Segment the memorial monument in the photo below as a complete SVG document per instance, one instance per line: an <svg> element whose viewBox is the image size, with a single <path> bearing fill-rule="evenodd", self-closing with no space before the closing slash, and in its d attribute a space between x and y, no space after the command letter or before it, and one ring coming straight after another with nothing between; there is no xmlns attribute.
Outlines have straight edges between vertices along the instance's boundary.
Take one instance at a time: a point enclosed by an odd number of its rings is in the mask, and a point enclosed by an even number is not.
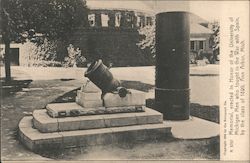
<svg viewBox="0 0 250 163"><path fill-rule="evenodd" d="M143 141L152 139L157 140L163 138L167 138L169 134L175 137L184 139L205 138L218 135L218 131L213 129L219 126L196 118L190 118L189 109L189 16L187 12L167 12L157 14L156 19L156 83L155 94L156 110L150 109L145 106L146 101L144 92L139 91L122 87L119 81L112 74L107 67L103 64L101 60L94 61L88 68L84 75L90 79L77 92L76 102L70 103L52 103L47 105L45 109L40 109L34 110L33 115L23 117L19 124L19 136L22 143L32 151L44 150L54 148L65 148L85 146L110 144ZM206 128L210 128L207 133L201 134L200 130ZM163 121L163 115L166 120L172 121ZM172 120L182 120L181 122Z"/></svg>
<svg viewBox="0 0 250 163"><path fill-rule="evenodd" d="M24 145L33 151L55 148L63 148L109 144L143 141L151 139L156 140L166 137L171 134L171 129L163 120L163 115L157 111L145 107L145 93L140 91L121 87L119 80L115 79L107 67L100 60L94 62L90 65L84 75L89 78L89 81L80 88L82 89L77 91L76 103L52 103L47 105L45 109L34 110L32 116L27 116L22 119L19 124L19 133L20 139Z"/></svg>

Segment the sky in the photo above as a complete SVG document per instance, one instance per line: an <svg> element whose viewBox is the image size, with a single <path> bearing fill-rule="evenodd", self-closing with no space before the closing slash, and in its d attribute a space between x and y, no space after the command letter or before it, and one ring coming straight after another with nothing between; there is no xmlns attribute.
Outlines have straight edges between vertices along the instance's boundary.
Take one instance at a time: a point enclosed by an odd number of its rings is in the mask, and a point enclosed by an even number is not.
<svg viewBox="0 0 250 163"><path fill-rule="evenodd" d="M222 6L221 6L223 2L221 1L190 1L190 12L192 12L201 17L209 21L218 20L219 20L221 9Z"/></svg>
<svg viewBox="0 0 250 163"><path fill-rule="evenodd" d="M196 1L198 0L192 1L180 1L162 0L157 0L157 2L153 1L152 0L151 4L155 3L156 5L155 11L156 9L158 12L163 11L178 11L176 10L185 11L189 11L209 21L218 20L220 16L221 6L225 1Z"/></svg>

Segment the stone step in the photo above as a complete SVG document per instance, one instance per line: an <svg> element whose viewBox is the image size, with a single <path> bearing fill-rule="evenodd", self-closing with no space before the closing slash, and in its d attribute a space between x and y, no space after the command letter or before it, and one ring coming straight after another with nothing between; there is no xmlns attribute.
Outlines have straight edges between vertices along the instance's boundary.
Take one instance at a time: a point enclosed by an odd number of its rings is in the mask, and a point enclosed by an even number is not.
<svg viewBox="0 0 250 163"><path fill-rule="evenodd" d="M74 114L81 115L90 115L109 114L120 113L139 112L143 112L145 107L146 106L134 106L116 107L111 107L107 108L103 107L89 108L83 107L78 104L74 102L72 103L56 103L48 104L46 107L47 111L50 116L54 118L59 117L68 117L77 116Z"/></svg>
<svg viewBox="0 0 250 163"><path fill-rule="evenodd" d="M83 130L69 131L49 133L40 133L37 129L33 128L32 122L33 116L25 116L19 123L19 137L22 143L32 151L36 151L50 149L54 148L55 149L60 149L74 147L98 145L112 144L132 142L133 143L140 141L149 140L157 140L162 138L166 138L167 136L171 135L171 127L167 126L165 122L158 124L151 124L130 126L120 127L116 127L97 129Z"/></svg>
<svg viewBox="0 0 250 163"><path fill-rule="evenodd" d="M157 111L147 108L145 108L145 112L122 113L114 114L91 115L83 116L72 117L54 118L50 117L47 113L45 109L35 110L34 109L33 116L34 120L33 118L34 127L38 129L41 132L52 132L65 131L82 130L100 128L105 128L136 125L149 124L154 124L161 123L163 122L163 118L162 114Z"/></svg>

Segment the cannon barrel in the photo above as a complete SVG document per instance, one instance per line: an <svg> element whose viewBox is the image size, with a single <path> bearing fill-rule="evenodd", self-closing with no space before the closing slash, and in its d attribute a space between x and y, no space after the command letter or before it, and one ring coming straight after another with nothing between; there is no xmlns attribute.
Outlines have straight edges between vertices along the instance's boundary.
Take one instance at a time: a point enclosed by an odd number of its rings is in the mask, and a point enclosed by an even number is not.
<svg viewBox="0 0 250 163"><path fill-rule="evenodd" d="M121 85L120 81L114 78L111 72L110 72L108 67L103 64L102 60L98 60L91 63L91 64L88 68L84 75L84 76L89 78L90 80L91 81L102 90L103 95L104 94L108 92L112 92L117 90L117 88L121 86Z"/></svg>

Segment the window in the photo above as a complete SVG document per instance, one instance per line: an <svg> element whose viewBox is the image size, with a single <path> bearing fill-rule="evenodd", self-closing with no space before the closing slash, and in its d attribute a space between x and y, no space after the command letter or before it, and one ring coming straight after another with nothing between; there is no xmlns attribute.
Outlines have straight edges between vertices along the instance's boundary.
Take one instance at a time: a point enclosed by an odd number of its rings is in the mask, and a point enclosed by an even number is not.
<svg viewBox="0 0 250 163"><path fill-rule="evenodd" d="M137 27L140 27L141 19L139 16L136 17L137 21L136 19L137 25Z"/></svg>
<svg viewBox="0 0 250 163"><path fill-rule="evenodd" d="M199 41L199 49L204 49L204 41Z"/></svg>
<svg viewBox="0 0 250 163"><path fill-rule="evenodd" d="M150 26L151 24L152 26L152 18L150 17L146 17L146 25Z"/></svg>
<svg viewBox="0 0 250 163"><path fill-rule="evenodd" d="M120 27L121 15L121 13L116 13L115 16L115 27Z"/></svg>
<svg viewBox="0 0 250 163"><path fill-rule="evenodd" d="M190 48L191 50L195 50L194 47L194 41L191 41L190 44Z"/></svg>
<svg viewBox="0 0 250 163"><path fill-rule="evenodd" d="M125 18L125 27L130 28L132 27L132 17L131 13L127 12L126 12L124 16Z"/></svg>
<svg viewBox="0 0 250 163"><path fill-rule="evenodd" d="M144 16L141 16L137 17L137 20L139 27L144 27L145 25L145 17Z"/></svg>
<svg viewBox="0 0 250 163"><path fill-rule="evenodd" d="M89 14L88 17L89 25L92 27L96 26L95 25L95 14Z"/></svg>
<svg viewBox="0 0 250 163"><path fill-rule="evenodd" d="M102 27L108 27L109 16L106 14L101 14L101 21Z"/></svg>

